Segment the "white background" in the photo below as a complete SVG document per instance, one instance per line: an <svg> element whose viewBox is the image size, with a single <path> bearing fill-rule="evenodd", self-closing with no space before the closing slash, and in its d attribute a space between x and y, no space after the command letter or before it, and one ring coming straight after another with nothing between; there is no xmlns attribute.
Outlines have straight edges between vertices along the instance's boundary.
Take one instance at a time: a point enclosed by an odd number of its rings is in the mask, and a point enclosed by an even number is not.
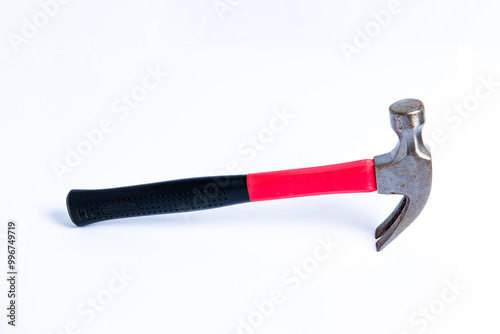
<svg viewBox="0 0 500 334"><path fill-rule="evenodd" d="M37 1L2 1L0 11L0 173L1 269L1 333L476 333L499 333L499 231L496 209L499 184L495 141L500 103L499 3L494 1L383 1L328 1L324 0L220 1L232 10L219 13L212 1L72 1L52 8L52 16L47 16ZM392 150L397 138L389 126L388 105L407 96L424 101L428 117L423 136L432 148L434 173L432 195L424 211L411 227L380 253L375 252L373 232L399 201L398 196L371 194L336 195L249 204L196 213L116 220L76 229L67 216L65 198L69 189L105 188L226 172L228 164L238 163L238 173L316 166L368 158ZM6 326L6 225L9 218L18 222L18 327ZM107 118L114 126L70 171L58 178L53 165L66 164L67 153L87 139L82 132L94 130ZM292 266L310 262L319 240L333 240L339 247L314 269L295 291L284 279ZM169 73L129 114L115 113L116 101L142 84L149 68ZM295 117L254 155L242 154L250 136L257 136L268 128L276 110L285 110ZM260 318L254 302L269 299L273 290L283 291L285 301ZM108 292L117 271L131 276L120 292ZM90 317L88 301L98 297L106 304ZM260 320L258 326L237 328L250 317ZM347 57L342 50L349 43L357 52ZM381 15L396 6L390 17Z"/></svg>

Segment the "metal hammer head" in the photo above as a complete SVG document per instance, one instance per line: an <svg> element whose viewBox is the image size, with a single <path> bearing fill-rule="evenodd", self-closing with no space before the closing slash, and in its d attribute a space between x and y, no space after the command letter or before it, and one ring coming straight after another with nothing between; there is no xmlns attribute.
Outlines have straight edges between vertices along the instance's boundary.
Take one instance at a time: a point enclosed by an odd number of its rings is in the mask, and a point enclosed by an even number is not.
<svg viewBox="0 0 500 334"><path fill-rule="evenodd" d="M377 188L378 193L385 194L402 194L403 198L396 208L383 223L378 226L375 236L377 240L377 251L381 250L394 239L413 222L420 213L425 205L429 196L431 188L432 174L431 156L423 142L421 134L425 120L423 103L416 99L405 99L393 103L389 108L392 127L398 136L399 141L395 148L389 153L374 157Z"/></svg>

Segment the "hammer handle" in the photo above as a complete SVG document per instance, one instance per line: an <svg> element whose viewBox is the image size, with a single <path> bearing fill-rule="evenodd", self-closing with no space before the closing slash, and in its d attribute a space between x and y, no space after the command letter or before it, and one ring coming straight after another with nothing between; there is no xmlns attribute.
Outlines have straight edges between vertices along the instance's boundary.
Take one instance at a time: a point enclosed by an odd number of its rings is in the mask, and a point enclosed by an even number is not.
<svg viewBox="0 0 500 334"><path fill-rule="evenodd" d="M83 226L97 222L106 220L129 217L184 212L214 208L249 202L246 179L246 175L230 176L226 181L219 177L205 177L170 181L108 189L92 190L71 190L67 197L67 207L71 220L78 226Z"/></svg>
<svg viewBox="0 0 500 334"><path fill-rule="evenodd" d="M67 197L67 207L71 220L78 226L83 226L100 221L129 217L194 211L220 207L249 202L318 195L376 191L376 186L373 159L368 159L347 163L318 167L263 173L256 173L245 175L195 178L116 188L96 190L71 190Z"/></svg>

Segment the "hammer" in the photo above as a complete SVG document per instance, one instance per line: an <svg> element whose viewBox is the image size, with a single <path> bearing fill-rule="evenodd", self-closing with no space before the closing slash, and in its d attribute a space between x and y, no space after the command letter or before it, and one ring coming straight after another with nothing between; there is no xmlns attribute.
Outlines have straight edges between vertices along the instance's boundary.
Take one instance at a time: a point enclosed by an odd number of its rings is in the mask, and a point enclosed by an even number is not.
<svg viewBox="0 0 500 334"><path fill-rule="evenodd" d="M70 218L79 227L102 221L121 218L194 211L228 206L241 203L319 195L378 191L382 194L402 194L403 198L392 213L377 228L375 234L377 251L382 250L415 220L427 202L431 188L432 173L431 156L423 142L421 133L425 120L423 103L416 99L404 99L394 103L389 107L391 125L399 139L395 148L388 153L369 159L340 164L317 167L242 175L205 177L168 181L109 189L89 190L71 190L67 196L67 206Z"/></svg>

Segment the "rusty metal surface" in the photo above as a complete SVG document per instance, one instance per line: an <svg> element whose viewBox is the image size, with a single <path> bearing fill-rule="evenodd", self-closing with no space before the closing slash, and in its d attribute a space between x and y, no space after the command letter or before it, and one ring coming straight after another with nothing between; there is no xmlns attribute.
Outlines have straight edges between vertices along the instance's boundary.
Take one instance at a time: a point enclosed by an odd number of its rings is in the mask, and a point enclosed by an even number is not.
<svg viewBox="0 0 500 334"><path fill-rule="evenodd" d="M416 99L404 99L394 103L389 107L391 124L399 139L398 143L392 151L374 158L377 187L378 194L402 194L403 198L396 208L376 230L375 236L378 240L376 244L377 250L381 250L391 242L413 222L421 212L427 201L430 193L432 180L432 171L431 156L422 139L422 128L425 122L425 109L423 103Z"/></svg>

